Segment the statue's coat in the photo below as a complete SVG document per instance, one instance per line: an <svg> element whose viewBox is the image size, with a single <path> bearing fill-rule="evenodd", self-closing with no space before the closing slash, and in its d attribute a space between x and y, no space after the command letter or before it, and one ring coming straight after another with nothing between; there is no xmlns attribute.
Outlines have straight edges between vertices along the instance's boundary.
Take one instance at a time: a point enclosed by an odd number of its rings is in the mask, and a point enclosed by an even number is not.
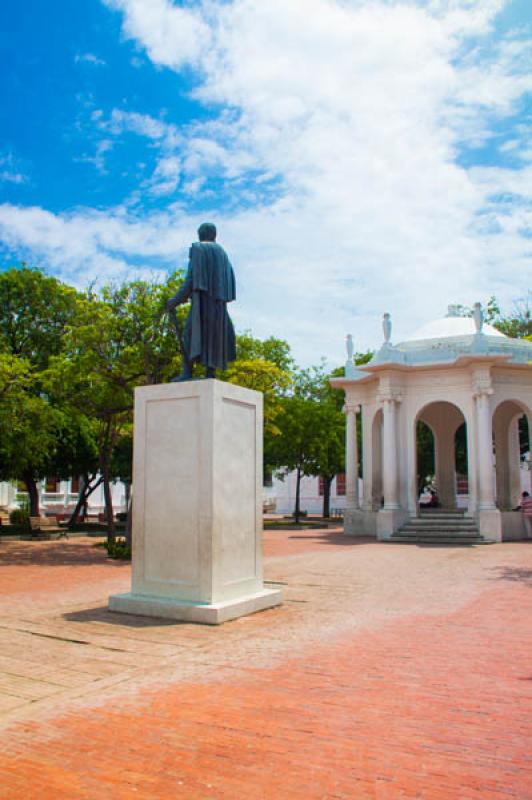
<svg viewBox="0 0 532 800"><path fill-rule="evenodd" d="M200 242L192 244L189 254L189 263L186 280L171 302L179 305L191 299L191 307L185 325L183 335L183 346L190 361L196 361L207 367L226 370L229 362L236 360L236 349L234 328L226 307L227 303L233 301L236 296L234 272L225 250L215 242Z"/></svg>

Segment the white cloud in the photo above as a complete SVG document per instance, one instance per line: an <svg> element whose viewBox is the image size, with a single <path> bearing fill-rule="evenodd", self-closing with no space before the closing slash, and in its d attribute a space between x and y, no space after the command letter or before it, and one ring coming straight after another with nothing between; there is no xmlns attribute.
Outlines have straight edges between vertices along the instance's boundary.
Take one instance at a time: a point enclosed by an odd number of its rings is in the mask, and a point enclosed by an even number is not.
<svg viewBox="0 0 532 800"><path fill-rule="evenodd" d="M239 301L234 310L236 324L264 335L286 336L303 362L315 361L323 354L335 361L342 361L344 333L351 331L360 349L380 343L380 313L391 310L398 339L427 319L444 313L448 302L470 303L494 293L508 305L522 291L514 276L523 275L530 242L522 233L530 223L530 176L524 149L510 143L519 168L465 168L457 157L464 146L490 145L495 124L516 113L530 82L521 36L499 37L493 25L504 0L436 0L429 2L338 0L210 0L180 7L166 0L105 0L123 13L124 35L135 40L155 64L176 70L191 64L196 77L195 97L211 109L214 118L182 127L139 113L116 110L109 116L99 113L93 119L108 138L128 132L145 137L157 151L157 165L139 191L170 196L174 204L165 211L139 218L123 207L99 215L89 210L53 218L40 209L39 236L32 236L33 219L26 209L0 206L0 224L11 241L34 247L58 269L97 270L100 256L112 259L111 271L126 274L128 259L146 259L146 268L157 258L172 266L183 256L202 216L214 218L238 270ZM187 210L188 197L204 208L200 216ZM516 126L507 140L522 142L524 135ZM223 182L222 196L208 183L211 177ZM79 230L81 237L72 251L71 236ZM278 191L268 194L272 179Z"/></svg>
<svg viewBox="0 0 532 800"><path fill-rule="evenodd" d="M109 120L104 120L101 110L94 111L92 116L94 120L98 121L99 127L115 134L119 134L125 131L131 132L171 147L177 145L181 140L177 127L162 120L156 119L149 115L136 112L129 112L118 109L113 109Z"/></svg>
<svg viewBox="0 0 532 800"><path fill-rule="evenodd" d="M12 153L7 153L5 154L0 154L0 182L3 182L17 184L22 184L28 182L28 176L20 170L20 166Z"/></svg>
<svg viewBox="0 0 532 800"><path fill-rule="evenodd" d="M75 63L86 63L90 64L94 66L106 66L106 62L94 54L89 52L81 54L76 54L75 59Z"/></svg>
<svg viewBox="0 0 532 800"><path fill-rule="evenodd" d="M154 194L161 195L174 193L178 186L180 181L182 168L180 158L176 156L168 156L159 160L150 181L151 185L149 190Z"/></svg>
<svg viewBox="0 0 532 800"><path fill-rule="evenodd" d="M94 155L83 155L74 159L80 162L89 163L93 165L101 174L107 174L106 160L105 159L107 153L113 149L113 141L109 139L102 139L97 143Z"/></svg>
<svg viewBox="0 0 532 800"><path fill-rule="evenodd" d="M17 184L21 184L27 181L26 176L21 173L16 173L6 170L0 170L0 182L8 182Z"/></svg>
<svg viewBox="0 0 532 800"><path fill-rule="evenodd" d="M208 25L192 10L176 6L166 0L103 0L107 5L124 12L124 33L126 37L141 41L152 61L178 69L186 63L196 62L203 48L209 48L211 31Z"/></svg>

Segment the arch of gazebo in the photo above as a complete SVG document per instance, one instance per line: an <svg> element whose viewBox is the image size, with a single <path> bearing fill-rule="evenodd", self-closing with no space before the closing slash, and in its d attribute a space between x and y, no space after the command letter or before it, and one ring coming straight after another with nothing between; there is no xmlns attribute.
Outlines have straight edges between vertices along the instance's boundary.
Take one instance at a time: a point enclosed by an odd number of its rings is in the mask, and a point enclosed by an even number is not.
<svg viewBox="0 0 532 800"><path fill-rule="evenodd" d="M528 449L530 453L530 410L522 401L510 398L500 401L493 410L492 419L496 472L496 503L498 508L503 511L508 511L518 505L521 491L521 454L519 428L519 422L523 417L527 420L528 436Z"/></svg>
<svg viewBox="0 0 532 800"><path fill-rule="evenodd" d="M465 424L467 432L467 423L465 415L456 404L447 400L431 401L423 407L416 416L413 423L414 433L417 440L417 422L424 422L432 432L434 439L435 482L438 496L442 507L449 509L455 509L457 504L456 485L456 432L461 425Z"/></svg>

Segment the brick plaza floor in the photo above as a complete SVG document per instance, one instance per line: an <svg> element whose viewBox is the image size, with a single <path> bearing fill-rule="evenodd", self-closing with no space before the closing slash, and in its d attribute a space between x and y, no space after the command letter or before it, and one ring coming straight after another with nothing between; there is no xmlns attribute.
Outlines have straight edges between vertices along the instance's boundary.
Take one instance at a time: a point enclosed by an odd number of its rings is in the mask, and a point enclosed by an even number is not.
<svg viewBox="0 0 532 800"><path fill-rule="evenodd" d="M283 585L285 605L214 628L110 614L105 607L108 594L129 589L129 565L111 561L88 539L40 543L0 542L0 799L46 800L151 798L304 800L345 798L502 799L532 799L532 542L468 548L389 545L345 538L338 531L268 532L264 536L266 580Z"/></svg>

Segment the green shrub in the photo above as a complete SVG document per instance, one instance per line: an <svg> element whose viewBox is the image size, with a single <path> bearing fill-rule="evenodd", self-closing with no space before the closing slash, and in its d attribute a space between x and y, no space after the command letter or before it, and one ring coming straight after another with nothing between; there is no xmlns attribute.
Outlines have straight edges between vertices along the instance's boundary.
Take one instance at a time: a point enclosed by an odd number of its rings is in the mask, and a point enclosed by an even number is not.
<svg viewBox="0 0 532 800"><path fill-rule="evenodd" d="M104 543L109 557L114 559L129 560L131 559L131 547L124 538L118 538L113 541Z"/></svg>
<svg viewBox="0 0 532 800"><path fill-rule="evenodd" d="M22 528L28 531L30 527L29 520L29 514L27 510L23 508L18 508L11 511L9 515L9 520L11 525Z"/></svg>

